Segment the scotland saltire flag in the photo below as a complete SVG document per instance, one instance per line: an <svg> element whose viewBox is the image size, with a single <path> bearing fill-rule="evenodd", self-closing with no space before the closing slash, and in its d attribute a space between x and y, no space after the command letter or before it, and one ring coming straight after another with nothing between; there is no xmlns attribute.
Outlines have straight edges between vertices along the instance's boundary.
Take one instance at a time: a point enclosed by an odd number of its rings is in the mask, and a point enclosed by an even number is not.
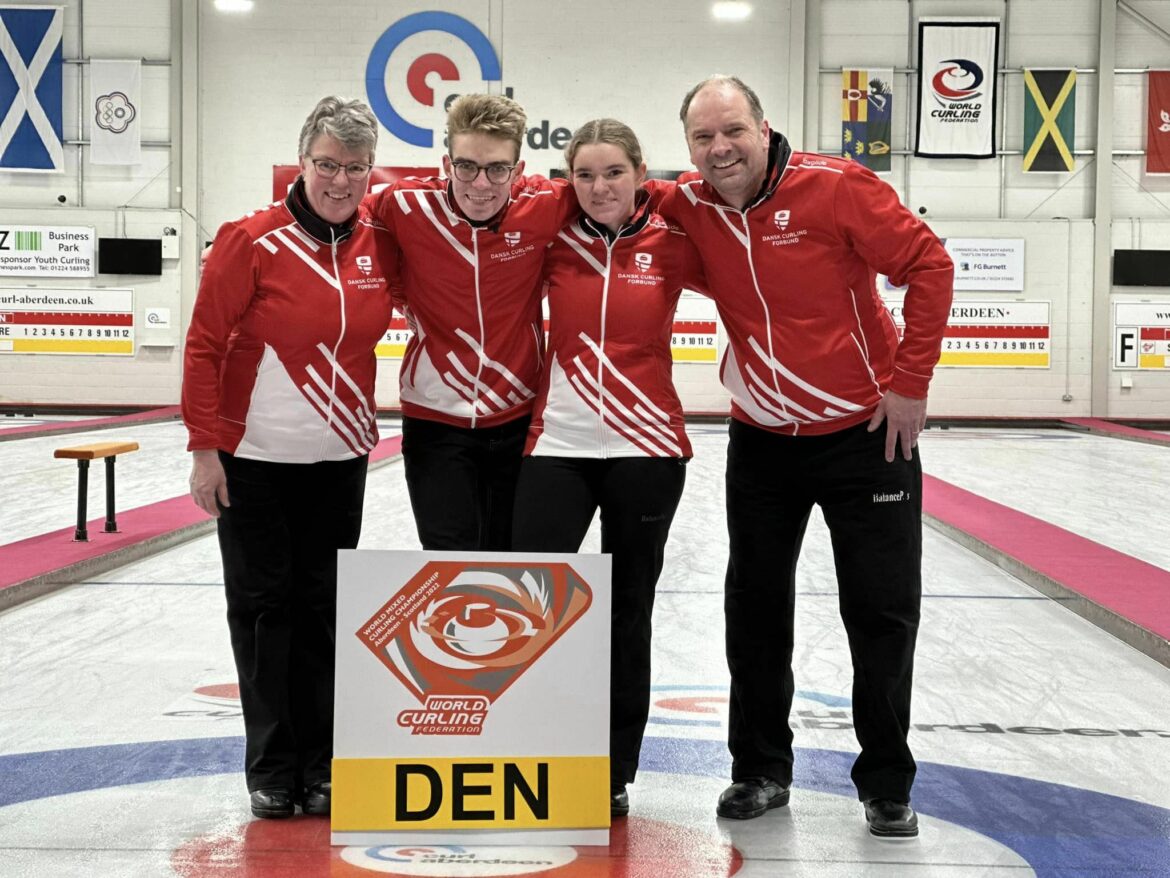
<svg viewBox="0 0 1170 878"><path fill-rule="evenodd" d="M62 53L63 7L0 6L0 170L16 171L57 172L63 170L62 121Z"/></svg>

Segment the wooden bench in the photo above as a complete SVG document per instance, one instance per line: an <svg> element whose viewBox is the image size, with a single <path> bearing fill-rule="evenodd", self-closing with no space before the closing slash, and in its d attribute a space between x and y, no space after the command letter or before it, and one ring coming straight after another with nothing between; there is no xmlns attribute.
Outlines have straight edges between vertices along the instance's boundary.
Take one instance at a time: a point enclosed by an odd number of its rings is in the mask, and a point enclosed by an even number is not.
<svg viewBox="0 0 1170 878"><path fill-rule="evenodd" d="M106 442L56 449L53 458L77 460L79 477L77 519L74 541L88 541L86 519L89 461L104 458L106 474L106 517L104 533L118 533L115 515L115 462L117 455L138 450L139 446L137 442L121 441L119 442Z"/></svg>

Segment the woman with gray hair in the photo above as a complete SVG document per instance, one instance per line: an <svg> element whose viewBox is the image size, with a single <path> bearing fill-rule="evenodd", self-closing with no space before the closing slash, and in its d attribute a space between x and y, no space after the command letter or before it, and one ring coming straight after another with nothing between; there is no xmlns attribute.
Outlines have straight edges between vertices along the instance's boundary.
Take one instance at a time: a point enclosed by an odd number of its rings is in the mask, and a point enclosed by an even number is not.
<svg viewBox="0 0 1170 878"><path fill-rule="evenodd" d="M378 441L374 396L375 348L392 316L389 283L398 265L394 238L363 209L379 127L368 105L330 96L320 101L303 124L299 144L301 174L285 200L222 226L206 261L186 343L181 406L193 459L190 483L193 500L217 521L230 631L246 731L245 771L253 815L268 818L292 816L299 801L305 814L330 813L337 550L356 547L360 532L368 454Z"/></svg>

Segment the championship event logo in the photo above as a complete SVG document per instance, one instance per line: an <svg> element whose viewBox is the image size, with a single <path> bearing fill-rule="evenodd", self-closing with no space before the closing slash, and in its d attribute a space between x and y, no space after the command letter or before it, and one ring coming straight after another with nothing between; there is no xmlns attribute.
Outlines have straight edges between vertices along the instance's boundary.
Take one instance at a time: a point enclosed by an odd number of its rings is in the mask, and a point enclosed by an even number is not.
<svg viewBox="0 0 1170 878"><path fill-rule="evenodd" d="M416 735L479 735L491 703L525 672L588 609L593 597L587 584L567 563L435 562L427 563L356 632L356 636L393 672L421 703L423 708L400 711L396 722Z"/></svg>
<svg viewBox="0 0 1170 878"><path fill-rule="evenodd" d="M433 31L449 34L467 45L473 52L480 68L480 78L486 81L498 81L502 78L500 61L486 35L468 20L448 12L428 11L408 15L393 24L379 37L370 53L366 70L366 88L370 106L381 123L394 136L411 145L428 148L434 146L434 131L410 123L394 106L387 90L386 71L392 55L403 42L417 34ZM406 76L406 91L420 106L435 107L435 92L427 83L427 76L435 72L444 82L456 82L462 78L455 61L444 54L429 52L420 55L410 63ZM395 89L396 100L404 100L400 90Z"/></svg>

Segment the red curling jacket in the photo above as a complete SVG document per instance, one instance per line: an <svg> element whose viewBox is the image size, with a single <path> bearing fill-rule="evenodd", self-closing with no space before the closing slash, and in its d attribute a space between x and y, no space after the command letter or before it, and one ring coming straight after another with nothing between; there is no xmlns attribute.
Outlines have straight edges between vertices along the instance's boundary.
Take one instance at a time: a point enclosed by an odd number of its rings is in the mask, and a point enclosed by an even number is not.
<svg viewBox="0 0 1170 878"><path fill-rule="evenodd" d="M659 213L681 225L699 249L709 286L730 340L721 365L721 378L732 397L732 415L738 419L782 434L825 434L868 420L887 388L907 397L924 398L939 354L952 296L953 268L949 255L933 232L901 204L895 191L862 165L842 159L792 151L783 136L773 132L767 178L760 194L741 211L726 204L714 189L691 172L676 184L653 183ZM904 337L899 341L894 322L876 291L875 270L888 275L894 285L906 284Z"/></svg>
<svg viewBox="0 0 1170 878"><path fill-rule="evenodd" d="M544 274L549 306L549 352L525 449L527 455L602 458L641 456L689 458L693 453L684 428L682 407L672 381L671 327L681 288L705 289L697 254L682 231L652 212L644 195L637 211L616 236L584 215L560 233L547 250Z"/></svg>
<svg viewBox="0 0 1170 878"><path fill-rule="evenodd" d="M516 182L509 205L486 224L473 224L456 207L445 178L413 178L397 181L367 201L375 217L392 231L402 250L402 286L397 303L414 331L400 368L400 399L404 415L470 428L492 426L527 415L531 411L543 356L541 269L545 247L577 210L573 189L564 182L529 176Z"/></svg>
<svg viewBox="0 0 1170 878"><path fill-rule="evenodd" d="M378 441L374 395L375 348L392 316L389 283L396 271L397 252L388 230L372 221L363 207L347 225L333 226L314 216L303 202L303 184L298 183L287 199L221 226L204 269L186 341L181 409L189 434L188 450L221 449L239 457L276 462L303 463L353 458L369 452Z"/></svg>

